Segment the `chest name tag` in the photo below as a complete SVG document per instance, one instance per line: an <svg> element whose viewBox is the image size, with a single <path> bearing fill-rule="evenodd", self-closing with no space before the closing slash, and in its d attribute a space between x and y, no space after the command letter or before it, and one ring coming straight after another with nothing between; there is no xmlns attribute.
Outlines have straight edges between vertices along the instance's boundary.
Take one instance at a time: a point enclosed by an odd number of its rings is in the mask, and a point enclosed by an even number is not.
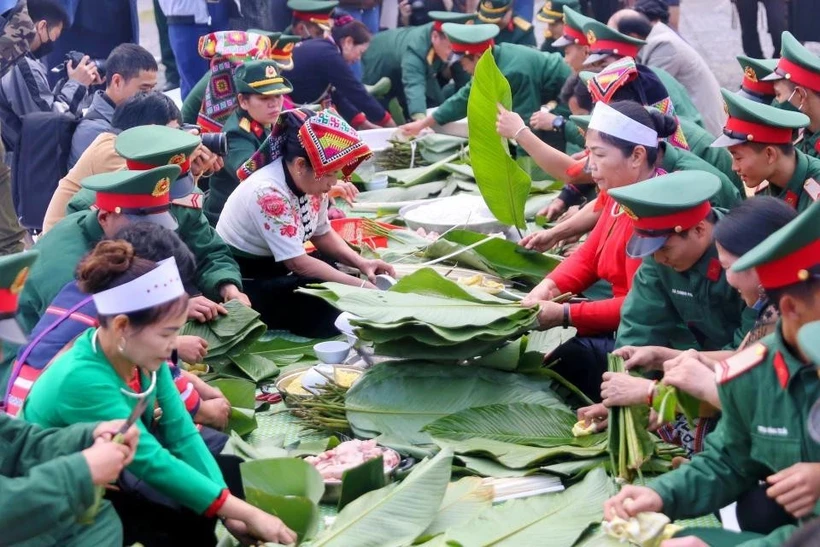
<svg viewBox="0 0 820 547"><path fill-rule="evenodd" d="M804 189L807 194L811 197L813 201L817 201L820 196L820 184L813 178L809 178L804 184Z"/></svg>
<svg viewBox="0 0 820 547"><path fill-rule="evenodd" d="M694 298L694 296L691 292L678 289L671 289L671 293L680 296L682 296L690 298Z"/></svg>
<svg viewBox="0 0 820 547"><path fill-rule="evenodd" d="M757 427L757 432L763 435L784 437L788 436L788 429L784 427L771 427L759 425Z"/></svg>

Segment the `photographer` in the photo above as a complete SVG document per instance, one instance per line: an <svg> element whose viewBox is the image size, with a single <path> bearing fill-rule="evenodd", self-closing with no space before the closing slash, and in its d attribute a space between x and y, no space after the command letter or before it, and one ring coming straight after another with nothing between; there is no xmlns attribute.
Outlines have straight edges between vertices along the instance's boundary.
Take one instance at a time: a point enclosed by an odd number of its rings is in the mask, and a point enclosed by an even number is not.
<svg viewBox="0 0 820 547"><path fill-rule="evenodd" d="M150 92L156 87L158 67L153 55L144 48L136 44L125 43L116 47L105 61L106 89L98 91L93 96L90 107L86 112L84 118L77 127L73 136L68 163L69 169L75 165L82 154L100 134L111 130L111 125L116 107L139 92Z"/></svg>
<svg viewBox="0 0 820 547"><path fill-rule="evenodd" d="M35 28L35 37L31 45L31 52L17 62L14 68L0 80L0 122L2 126L2 138L8 154L16 149L22 125L22 118L27 114L35 112L78 112L81 101L85 98L90 85L102 83L96 67L86 56L78 64L67 63L66 68L68 80L53 91L48 86L46 66L39 59L51 52L62 31L69 23L68 15L58 0L28 0L28 9Z"/></svg>

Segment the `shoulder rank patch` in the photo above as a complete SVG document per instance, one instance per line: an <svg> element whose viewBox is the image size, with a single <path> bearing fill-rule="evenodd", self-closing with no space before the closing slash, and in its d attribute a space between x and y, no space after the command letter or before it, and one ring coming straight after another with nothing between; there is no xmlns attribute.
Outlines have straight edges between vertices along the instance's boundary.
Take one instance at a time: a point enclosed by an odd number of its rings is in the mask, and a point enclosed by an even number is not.
<svg viewBox="0 0 820 547"><path fill-rule="evenodd" d="M762 343L756 343L751 347L732 356L725 360L718 363L715 368L716 380L718 384L722 384L745 373L764 361L769 349Z"/></svg>
<svg viewBox="0 0 820 547"><path fill-rule="evenodd" d="M529 21L517 16L513 18L513 22L515 26L522 30L526 32L531 30L533 26Z"/></svg>
<svg viewBox="0 0 820 547"><path fill-rule="evenodd" d="M764 192L769 187L769 183L766 179L766 181L764 181L759 185L755 188L754 193L757 194Z"/></svg>
<svg viewBox="0 0 820 547"><path fill-rule="evenodd" d="M244 117L239 121L239 128L247 132L251 132L251 123L249 119Z"/></svg>
<svg viewBox="0 0 820 547"><path fill-rule="evenodd" d="M811 197L813 201L817 201L820 196L820 184L813 178L809 178L804 184L803 188L806 193Z"/></svg>
<svg viewBox="0 0 820 547"><path fill-rule="evenodd" d="M435 50L431 47L428 53L426 58L428 65L432 65L436 57Z"/></svg>
<svg viewBox="0 0 820 547"><path fill-rule="evenodd" d="M179 206L194 209L202 209L202 193L192 193L187 196L180 198L172 200L171 203Z"/></svg>
<svg viewBox="0 0 820 547"><path fill-rule="evenodd" d="M714 258L708 264L706 278L713 282L717 282L720 278L722 268L718 259Z"/></svg>

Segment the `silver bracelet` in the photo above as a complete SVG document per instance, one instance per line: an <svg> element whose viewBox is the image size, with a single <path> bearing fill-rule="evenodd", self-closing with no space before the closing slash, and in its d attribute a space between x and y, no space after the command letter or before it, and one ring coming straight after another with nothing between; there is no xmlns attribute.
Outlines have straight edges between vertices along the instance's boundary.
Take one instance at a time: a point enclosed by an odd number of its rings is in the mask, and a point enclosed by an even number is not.
<svg viewBox="0 0 820 547"><path fill-rule="evenodd" d="M525 125L521 125L523 126L518 130L515 133L512 138L514 140L516 140L520 133L529 128Z"/></svg>

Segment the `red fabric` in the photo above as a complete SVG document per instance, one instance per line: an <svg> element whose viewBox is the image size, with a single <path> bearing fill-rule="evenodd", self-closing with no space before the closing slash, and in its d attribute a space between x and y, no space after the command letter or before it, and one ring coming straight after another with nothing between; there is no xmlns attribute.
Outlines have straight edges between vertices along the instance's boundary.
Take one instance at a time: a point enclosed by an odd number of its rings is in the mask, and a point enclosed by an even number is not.
<svg viewBox="0 0 820 547"><path fill-rule="evenodd" d="M635 220L635 226L638 230L653 231L658 230L675 229L680 228L681 231L690 229L708 216L711 209L711 204L707 201L691 209L663 216L639 218Z"/></svg>
<svg viewBox="0 0 820 547"><path fill-rule="evenodd" d="M384 117L375 124L382 126L383 127L384 127L390 122L393 120L391 115L390 113L386 111Z"/></svg>
<svg viewBox="0 0 820 547"><path fill-rule="evenodd" d="M790 285L806 279L801 279L801 272L806 271L820 262L820 240L816 240L812 243L803 247L792 253L772 261L755 266L761 285L766 289L774 289Z"/></svg>
<svg viewBox="0 0 820 547"><path fill-rule="evenodd" d="M443 22L438 20L436 20L435 22L434 20L433 30L437 31L437 32L441 33L443 29Z"/></svg>
<svg viewBox="0 0 820 547"><path fill-rule="evenodd" d="M713 282L717 282L719 280L722 268L718 259L714 257L710 262L708 266L707 273L707 279Z"/></svg>
<svg viewBox="0 0 820 547"><path fill-rule="evenodd" d="M358 129L367 119L364 113L360 112L353 117L351 121L351 125L355 128Z"/></svg>
<svg viewBox="0 0 820 547"><path fill-rule="evenodd" d="M744 77L741 86L749 91L765 95L775 95L774 87L774 83L770 81L754 81L747 77Z"/></svg>
<svg viewBox="0 0 820 547"><path fill-rule="evenodd" d="M547 277L553 280L561 291L578 294L585 290L599 279L604 279L612 284L613 298L601 301L579 303L570 305L570 314L573 326L577 327L579 335L584 336L615 331L619 325L621 305L632 283L632 279L642 260L629 258L626 253L626 246L633 232L632 220L624 213L613 216L613 207L618 211L618 204L602 192L597 199L602 210L602 214L586 241Z"/></svg>
<svg viewBox="0 0 820 547"><path fill-rule="evenodd" d="M807 69L791 61L784 57L780 57L775 71L797 85L807 87L815 91L820 91L820 74Z"/></svg>
<svg viewBox="0 0 820 547"><path fill-rule="evenodd" d="M786 389L790 376L789 371L787 365L783 356L779 351L774 355L773 364L778 380L778 381L783 389Z"/></svg>
<svg viewBox="0 0 820 547"><path fill-rule="evenodd" d="M451 42L453 52L471 55L482 55L486 50L494 45L494 40L490 39L479 43L473 44L459 43Z"/></svg>
<svg viewBox="0 0 820 547"><path fill-rule="evenodd" d="M784 201L793 208L797 208L798 203L798 199L797 195L793 192L789 190L785 193Z"/></svg>
<svg viewBox="0 0 820 547"><path fill-rule="evenodd" d="M149 163L141 162L134 160L126 159L126 167L130 170L141 171L153 169L160 166ZM174 164L179 166L183 175L187 173L190 169L190 158L183 155L181 162L177 163L172 161L168 164Z"/></svg>
<svg viewBox="0 0 820 547"><path fill-rule="evenodd" d="M642 45L629 44L622 42L607 40L596 40L594 43L590 44L591 52L595 54L600 53L607 53L611 52L622 57L636 57Z"/></svg>
<svg viewBox="0 0 820 547"><path fill-rule="evenodd" d="M586 46L590 45L588 41L585 34L581 31L575 29L565 23L563 32L564 36L573 41L579 45Z"/></svg>
<svg viewBox="0 0 820 547"><path fill-rule="evenodd" d="M322 25L330 25L330 15L328 14L306 12L294 11L293 13L293 17L298 20L315 23Z"/></svg>
<svg viewBox="0 0 820 547"><path fill-rule="evenodd" d="M725 130L752 136L751 142L755 142L779 144L787 144L792 142L792 138L793 130L789 128L778 128L763 124L756 123L743 120L737 118L729 117L725 126Z"/></svg>
<svg viewBox="0 0 820 547"><path fill-rule="evenodd" d="M222 507L227 500L230 494L229 489L223 489L219 496L216 499L207 509L204 514L205 517L210 518L215 518Z"/></svg>
<svg viewBox="0 0 820 547"><path fill-rule="evenodd" d="M98 191L96 195L96 201L95 205L102 210L112 212L118 208L127 209L150 208L154 207L169 206L170 202L170 194L166 191L158 196L146 194L115 194L100 192Z"/></svg>
<svg viewBox="0 0 820 547"><path fill-rule="evenodd" d="M0 289L0 312L5 313L12 313L17 311L19 291L13 292L9 289Z"/></svg>

